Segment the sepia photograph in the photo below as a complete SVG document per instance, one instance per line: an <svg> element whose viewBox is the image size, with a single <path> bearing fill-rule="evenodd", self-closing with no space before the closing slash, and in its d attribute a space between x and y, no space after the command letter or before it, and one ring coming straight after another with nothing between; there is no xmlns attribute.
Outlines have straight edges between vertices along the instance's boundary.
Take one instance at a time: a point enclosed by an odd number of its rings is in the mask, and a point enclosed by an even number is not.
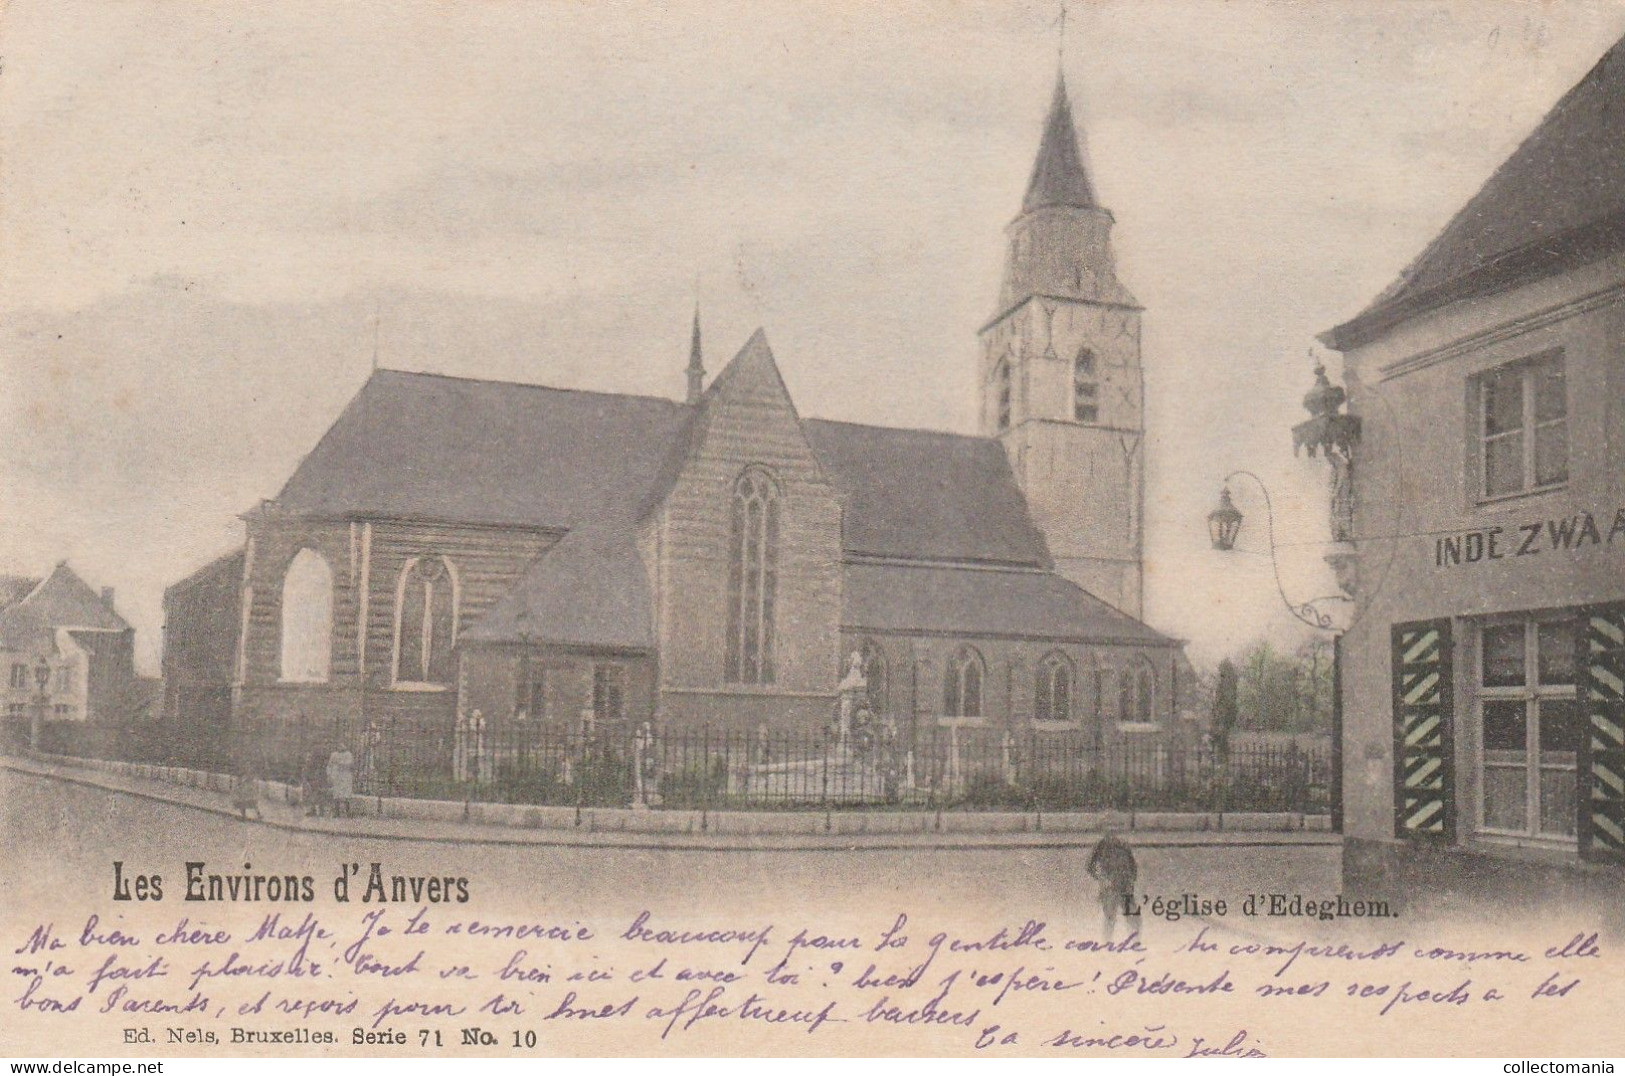
<svg viewBox="0 0 1625 1076"><path fill-rule="evenodd" d="M1625 4L1617 0L1000 0L381 3L7 0L0 9L0 937L7 955L0 1046L12 1072L160 1072L167 1061L653 1057L1492 1058L1508 1072L1612 1072L1625 1047L1625 215Z"/></svg>

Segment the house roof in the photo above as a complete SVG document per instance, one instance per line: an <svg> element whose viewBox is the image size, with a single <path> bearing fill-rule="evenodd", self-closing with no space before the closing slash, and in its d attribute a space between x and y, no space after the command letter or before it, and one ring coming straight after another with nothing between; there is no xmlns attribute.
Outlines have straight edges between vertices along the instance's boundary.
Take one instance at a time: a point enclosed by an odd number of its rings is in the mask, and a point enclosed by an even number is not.
<svg viewBox="0 0 1625 1076"><path fill-rule="evenodd" d="M38 645L42 637L62 628L97 631L128 631L131 627L107 603L63 561L45 578L20 597L0 608L0 642L12 649ZM15 593L17 577L6 577L12 585L5 588L8 595Z"/></svg>
<svg viewBox="0 0 1625 1076"><path fill-rule="evenodd" d="M1096 208L1095 197L1082 156L1063 76L1058 72L1053 96L1040 146L1023 204L1023 213L1049 206Z"/></svg>
<svg viewBox="0 0 1625 1076"><path fill-rule="evenodd" d="M854 631L934 632L965 636L1016 637L1062 641L1178 646L1177 642L1110 606L1059 575L1047 571L866 563L851 563L845 569L842 627Z"/></svg>
<svg viewBox="0 0 1625 1076"><path fill-rule="evenodd" d="M1581 264L1625 248L1625 41L1622 37L1556 105L1530 135L1388 289L1359 315L1329 331L1322 338L1329 347L1345 350L1368 341L1408 317L1475 294L1484 294Z"/></svg>
<svg viewBox="0 0 1625 1076"><path fill-rule="evenodd" d="M0 575L0 609L8 607L19 601L43 581L38 577L30 577L6 575Z"/></svg>
<svg viewBox="0 0 1625 1076"><path fill-rule="evenodd" d="M668 400L381 370L375 373L285 485L275 505L292 514L354 518L372 516L447 520L564 530L636 515L669 479L693 432L696 408ZM833 486L846 495L845 546L853 553L914 558L1044 564L1048 557L999 444L987 438L809 420L802 425Z"/></svg>

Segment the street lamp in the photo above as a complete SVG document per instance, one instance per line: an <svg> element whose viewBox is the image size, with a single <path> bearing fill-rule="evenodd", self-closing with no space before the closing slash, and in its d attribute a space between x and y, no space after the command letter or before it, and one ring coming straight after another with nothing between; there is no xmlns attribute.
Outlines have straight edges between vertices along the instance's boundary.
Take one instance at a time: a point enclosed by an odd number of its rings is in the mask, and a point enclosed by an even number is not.
<svg viewBox="0 0 1625 1076"><path fill-rule="evenodd" d="M1250 478L1258 487L1265 502L1269 554L1278 591L1284 604L1295 618L1314 628L1330 631L1336 630L1334 620L1319 608L1319 603L1330 601L1348 602L1353 600L1344 595L1328 595L1297 604L1287 597L1280 575L1274 531L1272 502L1267 487L1255 473L1239 469L1225 476L1218 507L1208 515L1209 530L1213 548L1220 551L1233 551L1244 518L1232 501L1229 482L1238 477Z"/></svg>
<svg viewBox="0 0 1625 1076"><path fill-rule="evenodd" d="M35 679L38 693L36 699L30 730L30 752L39 752L48 702L47 688L51 673L47 659L42 654L35 667Z"/></svg>
<svg viewBox="0 0 1625 1076"><path fill-rule="evenodd" d="M1232 550L1243 519L1242 514L1235 508L1228 485L1222 489L1219 507L1209 514L1208 519L1209 532L1213 548L1220 551L1228 551Z"/></svg>

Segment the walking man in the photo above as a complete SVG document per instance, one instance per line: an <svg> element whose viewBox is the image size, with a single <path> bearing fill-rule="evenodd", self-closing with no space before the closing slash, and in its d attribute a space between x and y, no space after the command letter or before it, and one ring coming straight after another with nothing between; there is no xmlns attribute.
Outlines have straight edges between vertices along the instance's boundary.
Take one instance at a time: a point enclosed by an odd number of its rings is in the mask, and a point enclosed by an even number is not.
<svg viewBox="0 0 1625 1076"><path fill-rule="evenodd" d="M1133 899L1137 876L1137 864L1131 848L1108 830L1096 845L1087 863L1088 874L1099 881L1099 898L1103 915L1105 941L1113 941L1119 911L1126 913L1128 902ZM1137 930L1139 916L1132 916L1130 925Z"/></svg>

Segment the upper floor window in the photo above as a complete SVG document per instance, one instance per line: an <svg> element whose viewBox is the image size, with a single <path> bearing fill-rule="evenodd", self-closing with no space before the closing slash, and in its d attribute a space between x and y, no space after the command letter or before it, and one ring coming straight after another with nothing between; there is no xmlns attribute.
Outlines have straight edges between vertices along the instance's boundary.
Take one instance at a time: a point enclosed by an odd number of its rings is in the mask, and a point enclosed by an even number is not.
<svg viewBox="0 0 1625 1076"><path fill-rule="evenodd" d="M944 715L951 717L981 717L983 712L982 690L984 677L984 667L981 657L973 648L965 647L955 654L947 663L944 705Z"/></svg>
<svg viewBox="0 0 1625 1076"><path fill-rule="evenodd" d="M1564 360L1561 354L1510 364L1485 372L1476 378L1478 434L1482 475L1479 496L1493 498L1560 484L1568 479L1567 407Z"/></svg>
<svg viewBox="0 0 1625 1076"><path fill-rule="evenodd" d="M1086 346L1079 349L1074 361L1073 400L1074 419L1079 422L1094 423L1098 421L1098 377L1096 371L1096 358L1094 352Z"/></svg>
<svg viewBox="0 0 1625 1076"><path fill-rule="evenodd" d="M1007 360L1001 360L996 370L997 416L997 427L1001 432L1010 428L1012 417L1012 378L1010 365Z"/></svg>
<svg viewBox="0 0 1625 1076"><path fill-rule="evenodd" d="M738 683L769 684L775 679L773 659L779 517L778 490L770 476L752 467L741 474L734 484L731 515L728 626L725 662L725 680Z"/></svg>
<svg viewBox="0 0 1625 1076"><path fill-rule="evenodd" d="M1119 690L1118 720L1125 723L1149 724L1154 721L1155 675L1148 660L1140 658L1121 673L1118 686Z"/></svg>
<svg viewBox="0 0 1625 1076"><path fill-rule="evenodd" d="M70 665L64 665L57 668L55 672L55 691L59 694L67 694L73 692L74 682L74 668Z"/></svg>
<svg viewBox="0 0 1625 1076"><path fill-rule="evenodd" d="M1071 663L1063 654L1053 653L1044 658L1038 669L1034 715L1035 720L1064 722L1073 720L1073 668Z"/></svg>
<svg viewBox="0 0 1625 1076"><path fill-rule="evenodd" d="M402 573L398 592L395 662L396 683L449 684L454 678L453 650L457 626L457 583L452 564L445 558L433 555L410 559Z"/></svg>
<svg viewBox="0 0 1625 1076"><path fill-rule="evenodd" d="M293 682L325 682L330 676L333 586L331 571L325 559L314 550L306 548L299 551L289 564L283 580L281 611L281 680Z"/></svg>
<svg viewBox="0 0 1625 1076"><path fill-rule="evenodd" d="M13 663L10 668L9 679L9 686L14 689L27 689L29 681L29 673L28 666L24 663Z"/></svg>

